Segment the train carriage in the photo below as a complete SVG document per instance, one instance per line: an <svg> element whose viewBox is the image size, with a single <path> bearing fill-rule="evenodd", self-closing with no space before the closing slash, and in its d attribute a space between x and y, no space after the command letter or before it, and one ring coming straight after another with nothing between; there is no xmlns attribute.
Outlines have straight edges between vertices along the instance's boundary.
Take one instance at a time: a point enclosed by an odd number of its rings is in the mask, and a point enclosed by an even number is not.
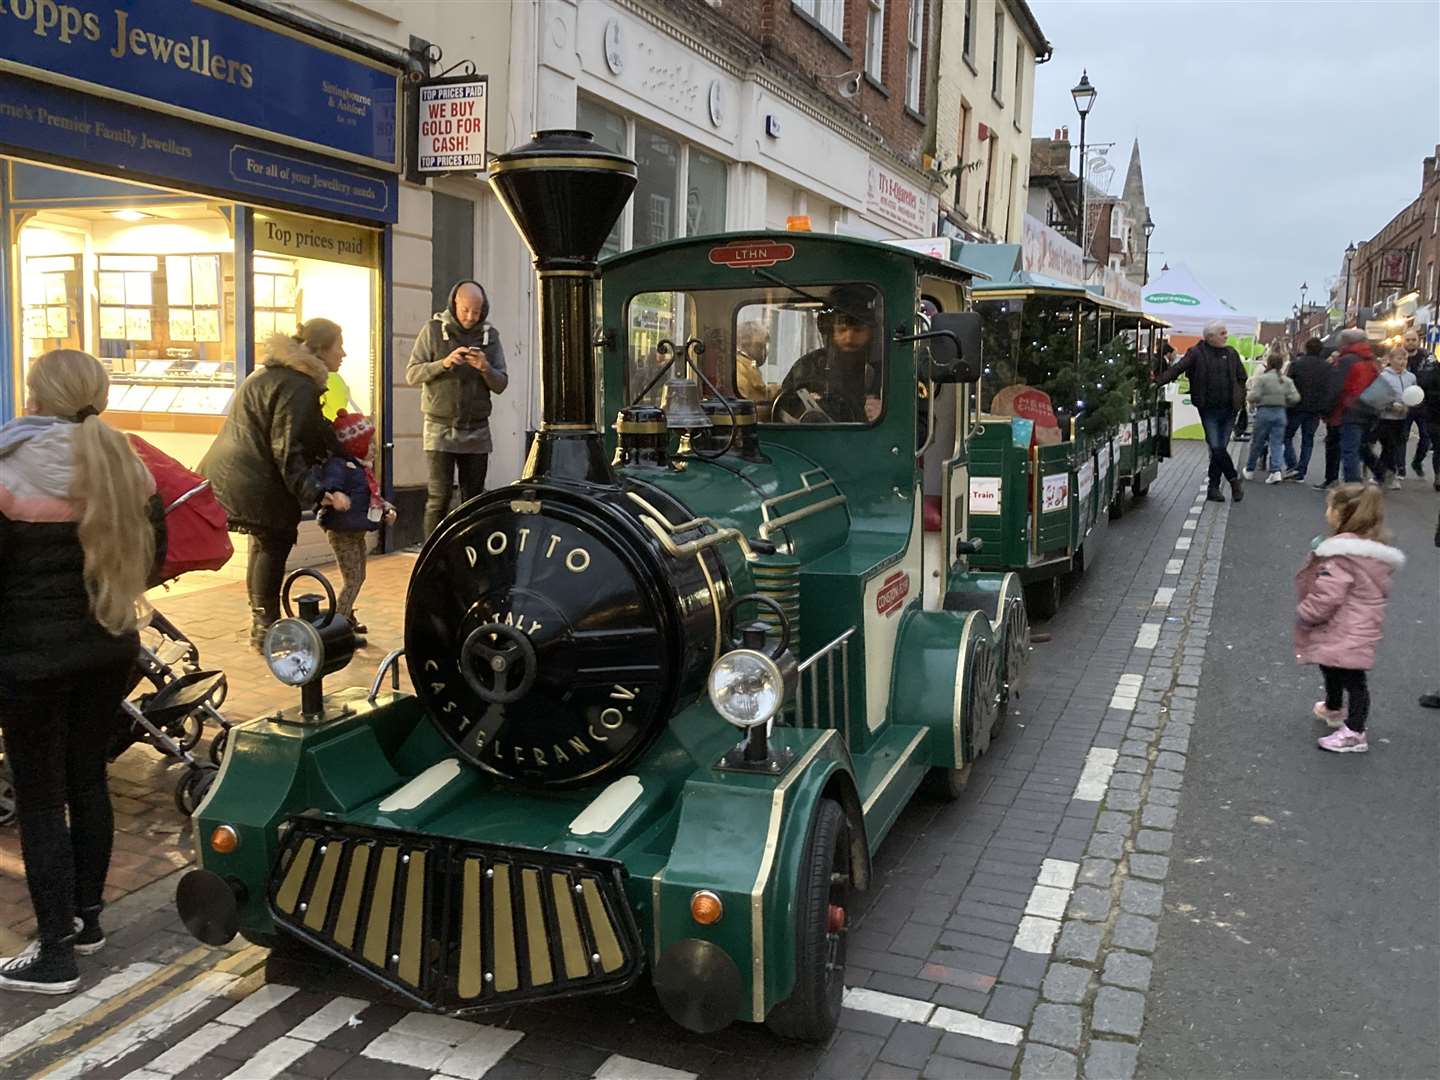
<svg viewBox="0 0 1440 1080"><path fill-rule="evenodd" d="M265 647L272 672L303 689L299 708L234 726L221 773L194 816L200 865L182 881L177 900L185 924L204 942L301 943L428 1008L464 1016L525 1002L622 989L646 975L673 1019L696 1032L761 1020L782 1036L823 1040L838 1021L851 893L868 886L871 856L921 783L950 798L999 730L1023 675L1030 633L1017 576L974 569L966 497L982 346L965 267L881 244L796 232L689 239L625 254L598 269L594 258L635 185L635 164L576 132L545 132L491 164L491 182L536 256L542 420L521 479L458 507L424 545L408 586L404 656L416 692L353 690L324 695L321 678L348 661L354 633L313 594L269 633Z"/></svg>
<svg viewBox="0 0 1440 1080"><path fill-rule="evenodd" d="M1129 502L1144 496L1169 450L1169 408L1150 380L1162 345L1163 322L1133 311L1077 285L1022 271L1005 280L977 283L972 292L984 325L985 369L981 382L979 423L970 447L969 505L971 533L985 544L972 566L1017 572L1022 578L1031 616L1049 619L1059 607L1062 581L1092 561L1104 544L1107 521L1121 515Z"/></svg>

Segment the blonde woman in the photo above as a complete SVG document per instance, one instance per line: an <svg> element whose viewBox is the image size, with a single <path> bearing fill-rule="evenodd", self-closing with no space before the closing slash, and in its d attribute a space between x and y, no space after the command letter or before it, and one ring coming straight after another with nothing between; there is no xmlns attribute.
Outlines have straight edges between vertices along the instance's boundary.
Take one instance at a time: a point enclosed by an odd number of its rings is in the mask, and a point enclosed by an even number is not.
<svg viewBox="0 0 1440 1080"><path fill-rule="evenodd" d="M123 435L99 419L108 401L108 373L95 358L77 350L56 350L40 356L28 370L26 415L0 427L0 722L15 784L22 855L39 934L23 952L0 962L0 989L56 994L73 992L79 983L76 955L94 952L106 943L99 919L113 839L113 820L106 778L107 748L138 652L137 608L164 542L163 513L150 476Z"/></svg>
<svg viewBox="0 0 1440 1080"><path fill-rule="evenodd" d="M250 535L246 581L252 615L250 642L258 651L268 627L279 618L281 588L287 559L296 542L302 512L328 506L344 512L350 505L344 493L323 491L321 470L326 460L342 451L320 405L331 373L338 371L345 356L341 326L329 320L315 317L298 327L294 335L275 334L267 341L264 362L243 382L219 435L199 467L229 517L231 531Z"/></svg>

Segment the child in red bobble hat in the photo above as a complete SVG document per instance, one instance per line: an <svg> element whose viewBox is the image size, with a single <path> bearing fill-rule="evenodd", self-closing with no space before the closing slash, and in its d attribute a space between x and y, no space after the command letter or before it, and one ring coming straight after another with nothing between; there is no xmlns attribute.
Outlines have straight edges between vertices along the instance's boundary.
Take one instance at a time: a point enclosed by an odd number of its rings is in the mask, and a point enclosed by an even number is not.
<svg viewBox="0 0 1440 1080"><path fill-rule="evenodd" d="M335 554L342 578L342 586L337 599L337 611L355 624L356 633L366 633L366 628L354 615L354 605L365 579L368 542L367 534L395 521L395 508L382 498L370 463L375 430L372 422L362 414L340 410L333 422L334 432L345 453L331 457L322 471L325 490L343 491L350 499L349 509L342 512L329 507L320 510L319 521Z"/></svg>

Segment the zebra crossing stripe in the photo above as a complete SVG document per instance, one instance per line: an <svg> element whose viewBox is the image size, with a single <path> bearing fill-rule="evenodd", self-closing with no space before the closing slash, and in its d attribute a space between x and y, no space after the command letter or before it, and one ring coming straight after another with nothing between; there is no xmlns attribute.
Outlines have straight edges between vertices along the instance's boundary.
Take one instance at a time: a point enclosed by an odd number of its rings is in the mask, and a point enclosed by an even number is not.
<svg viewBox="0 0 1440 1080"><path fill-rule="evenodd" d="M147 962L134 963L102 980L93 987L0 1037L0 1063L71 1023L82 1019L87 1013L146 979L162 971L161 965Z"/></svg>
<svg viewBox="0 0 1440 1080"><path fill-rule="evenodd" d="M199 1009L238 981L237 976L216 972L207 972L192 980L110 1034L101 1037L73 1055L35 1075L56 1080L70 1080L117 1060L147 1041L160 1035L175 1024Z"/></svg>
<svg viewBox="0 0 1440 1080"><path fill-rule="evenodd" d="M361 1051L362 1057L423 1069L460 1080L479 1080L504 1057L509 1050L524 1037L524 1033L442 1016L412 1012L403 1017Z"/></svg>
<svg viewBox="0 0 1440 1080"><path fill-rule="evenodd" d="M157 1073L169 1077L180 1073L234 1036L295 993L295 988L279 984L264 985L247 996L237 1004L125 1078L125 1080L147 1080L145 1074Z"/></svg>
<svg viewBox="0 0 1440 1080"><path fill-rule="evenodd" d="M616 1054L608 1058L593 1074L593 1080L695 1080L697 1074L661 1066Z"/></svg>
<svg viewBox="0 0 1440 1080"><path fill-rule="evenodd" d="M282 1036L225 1076L239 1080L270 1080L281 1073L314 1048L314 1044L287 1036Z"/></svg>

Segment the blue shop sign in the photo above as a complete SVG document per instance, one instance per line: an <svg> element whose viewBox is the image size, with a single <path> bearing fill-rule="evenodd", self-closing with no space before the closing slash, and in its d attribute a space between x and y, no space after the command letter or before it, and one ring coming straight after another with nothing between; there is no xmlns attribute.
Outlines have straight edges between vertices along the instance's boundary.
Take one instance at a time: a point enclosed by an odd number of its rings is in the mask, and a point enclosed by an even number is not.
<svg viewBox="0 0 1440 1080"><path fill-rule="evenodd" d="M397 171L400 70L214 0L0 0L0 70L90 91L166 113L273 139L351 161Z"/></svg>
<svg viewBox="0 0 1440 1080"><path fill-rule="evenodd" d="M0 146L8 145L49 157L95 164L132 179L201 189L232 197L247 198L393 224L398 220L398 178L393 174L360 166L342 165L290 147L197 124L0 73Z"/></svg>

